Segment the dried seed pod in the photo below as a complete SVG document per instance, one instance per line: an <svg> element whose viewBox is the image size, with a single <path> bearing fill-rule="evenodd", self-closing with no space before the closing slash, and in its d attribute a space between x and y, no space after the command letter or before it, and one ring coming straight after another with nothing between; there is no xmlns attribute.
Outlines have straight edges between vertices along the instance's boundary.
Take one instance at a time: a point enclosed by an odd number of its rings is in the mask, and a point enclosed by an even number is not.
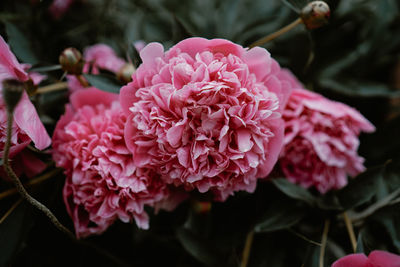
<svg viewBox="0 0 400 267"><path fill-rule="evenodd" d="M117 74L117 78L122 82L125 84L130 83L128 82L132 81L132 75L136 70L136 69L132 63L125 63L120 69Z"/></svg>
<svg viewBox="0 0 400 267"><path fill-rule="evenodd" d="M84 63L82 56L82 55L77 49L73 48L67 48L60 54L59 58L59 62L63 70L65 71L69 74L80 75L82 72L83 67Z"/></svg>
<svg viewBox="0 0 400 267"><path fill-rule="evenodd" d="M318 28L328 23L328 20L330 16L330 9L328 5L328 4L323 1L313 1L306 5L302 10L300 16L305 26L309 29L313 29Z"/></svg>
<svg viewBox="0 0 400 267"><path fill-rule="evenodd" d="M15 108L20 100L25 87L24 83L18 80L14 79L4 79L2 83L3 88L2 91L4 101L9 112L13 112Z"/></svg>

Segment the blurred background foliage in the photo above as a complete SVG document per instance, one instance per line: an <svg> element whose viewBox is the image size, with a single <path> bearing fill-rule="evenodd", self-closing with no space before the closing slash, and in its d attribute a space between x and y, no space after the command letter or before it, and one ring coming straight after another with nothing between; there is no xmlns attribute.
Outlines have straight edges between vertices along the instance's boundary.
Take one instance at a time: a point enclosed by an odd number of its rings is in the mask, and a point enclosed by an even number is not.
<svg viewBox="0 0 400 267"><path fill-rule="evenodd" d="M239 193L224 203L213 203L209 211L198 211L199 202L193 201L184 204L172 213L161 212L151 218L151 228L147 231L139 230L132 224L115 223L105 234L77 242L70 240L58 231L40 214L25 203L19 204L11 214L0 223L0 266L159 266L239 266L247 234L254 233L248 266L318 266L321 238L325 220L331 220L326 250L325 266L329 266L336 259L352 252L351 244L341 215L346 209L353 222L358 241L357 250L366 254L377 248L400 254L400 159L400 79L400 3L396 0L328 0L331 10L331 19L327 26L309 32L302 26L264 45L282 66L290 68L308 88L357 108L378 127L376 133L361 137L360 154L365 157L368 170L352 181L346 188L320 196L317 192L305 190L282 179L260 182L255 194ZM57 64L59 54L64 48L72 46L82 50L87 46L99 43L110 44L122 57L129 58L136 64L141 63L131 44L135 41L160 42L169 47L187 37L225 38L245 46L295 20L300 9L307 4L306 0L115 0L76 0L67 13L56 20L49 15L48 8L52 1L18 0L1 0L0 5L0 33L8 42L20 61L39 67ZM62 201L63 175L59 172L51 179L29 190L51 208L64 224L73 228ZM34 99L43 120L51 133L67 99L67 92L53 92ZM16 195L5 197L1 192L11 189L8 183L0 180L0 215L5 214L18 199ZM45 83L57 82L63 74L57 70L45 73L50 77ZM47 154L39 156L49 161L48 171L54 169Z"/></svg>

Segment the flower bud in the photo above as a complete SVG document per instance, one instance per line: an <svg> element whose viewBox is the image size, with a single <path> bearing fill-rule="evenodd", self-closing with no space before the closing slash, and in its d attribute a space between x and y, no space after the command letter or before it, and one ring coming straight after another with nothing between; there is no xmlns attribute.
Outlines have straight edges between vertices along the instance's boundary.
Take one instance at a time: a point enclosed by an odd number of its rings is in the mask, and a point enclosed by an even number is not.
<svg viewBox="0 0 400 267"><path fill-rule="evenodd" d="M211 202L205 201L194 201L192 204L193 210L198 214L205 214L209 213L212 207L212 206Z"/></svg>
<svg viewBox="0 0 400 267"><path fill-rule="evenodd" d="M323 1L313 1L306 5L302 10L300 16L305 26L309 29L313 29L318 28L326 24L327 24L328 20L330 16L330 9L328 5L328 4Z"/></svg>
<svg viewBox="0 0 400 267"><path fill-rule="evenodd" d="M27 92L29 96L33 96L37 90L37 84L36 86L31 78L30 79L26 81L24 85L25 85L25 89Z"/></svg>
<svg viewBox="0 0 400 267"><path fill-rule="evenodd" d="M2 83L3 88L2 91L4 101L9 112L13 112L13 111L17 105L21 98L22 94L24 90L24 83L18 80L14 79L4 79Z"/></svg>
<svg viewBox="0 0 400 267"><path fill-rule="evenodd" d="M120 69L117 74L117 78L122 82L125 84L130 83L128 82L132 81L132 76L136 69L132 63L125 63Z"/></svg>
<svg viewBox="0 0 400 267"><path fill-rule="evenodd" d="M73 48L67 48L60 54L59 58L59 62L63 70L65 71L69 74L80 75L82 72L83 67L84 63L82 56L82 55L77 49Z"/></svg>

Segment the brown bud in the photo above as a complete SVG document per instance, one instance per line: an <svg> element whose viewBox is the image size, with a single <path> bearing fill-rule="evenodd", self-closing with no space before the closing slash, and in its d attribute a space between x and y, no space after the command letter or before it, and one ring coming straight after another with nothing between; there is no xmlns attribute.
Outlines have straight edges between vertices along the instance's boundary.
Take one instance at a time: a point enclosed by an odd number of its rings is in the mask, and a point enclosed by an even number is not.
<svg viewBox="0 0 400 267"><path fill-rule="evenodd" d="M4 101L9 112L13 112L13 111L17 105L21 98L22 94L24 90L24 83L18 80L14 79L4 79L2 83L3 88L2 91Z"/></svg>
<svg viewBox="0 0 400 267"><path fill-rule="evenodd" d="M323 1L313 1L306 5L302 10L300 16L305 26L309 29L313 29L318 28L328 23L328 20L330 16L330 9L328 5L328 4Z"/></svg>
<svg viewBox="0 0 400 267"><path fill-rule="evenodd" d="M192 207L195 212L199 214L205 214L209 213L212 207L212 203L207 201L195 201L192 203Z"/></svg>
<svg viewBox="0 0 400 267"><path fill-rule="evenodd" d="M82 55L77 49L73 48L67 48L60 54L59 58L59 62L63 70L65 71L69 74L80 75L82 72L83 67L84 63L82 56Z"/></svg>
<svg viewBox="0 0 400 267"><path fill-rule="evenodd" d="M122 66L120 70L119 70L117 74L117 78L122 82L125 83L125 84L130 82L131 80L132 82L132 76L136 69L132 63L126 63L126 64Z"/></svg>

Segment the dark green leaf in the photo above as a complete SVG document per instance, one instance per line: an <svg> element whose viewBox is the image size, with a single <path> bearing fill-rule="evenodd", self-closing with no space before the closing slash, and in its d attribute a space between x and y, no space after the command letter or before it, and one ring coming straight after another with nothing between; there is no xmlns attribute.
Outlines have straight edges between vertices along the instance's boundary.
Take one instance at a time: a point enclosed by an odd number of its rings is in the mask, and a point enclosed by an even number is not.
<svg viewBox="0 0 400 267"><path fill-rule="evenodd" d="M264 215L262 221L256 224L254 228L255 232L270 232L285 229L290 227L294 225L300 221L305 215L305 211L303 207L298 207L295 203L283 201L281 204L276 203L268 209Z"/></svg>
<svg viewBox="0 0 400 267"><path fill-rule="evenodd" d="M30 71L43 72L47 72L57 70L61 70L61 65L52 65L48 66L44 66L34 67L29 70Z"/></svg>
<svg viewBox="0 0 400 267"><path fill-rule="evenodd" d="M328 193L317 198L316 202L318 207L324 210L334 210L338 211L339 210L343 210L343 208L339 201L338 197L333 193L335 192L328 192Z"/></svg>
<svg viewBox="0 0 400 267"><path fill-rule="evenodd" d="M101 75L84 74L83 75L88 81L91 85L101 90L108 92L115 93L119 93L119 91L122 85L113 77L111 75L99 74Z"/></svg>
<svg viewBox="0 0 400 267"><path fill-rule="evenodd" d="M26 234L29 230L32 222L32 218L27 216L30 215L29 209L25 203L20 203L11 213L0 225L0 252L0 266L8 266L12 258L19 249L24 238Z"/></svg>
<svg viewBox="0 0 400 267"><path fill-rule="evenodd" d="M38 60L31 48L29 40L26 37L15 25L9 22L6 22L5 24L8 37L8 43L15 54L21 61L25 63L35 64L39 61Z"/></svg>
<svg viewBox="0 0 400 267"><path fill-rule="evenodd" d="M208 266L218 266L219 258L215 251L207 240L204 240L201 236L197 235L188 229L184 228L177 229L177 236L185 250L189 253L195 258Z"/></svg>
<svg viewBox="0 0 400 267"><path fill-rule="evenodd" d="M339 81L340 79L337 78L321 79L319 81L321 87L327 90L332 90L345 95L364 97L395 97L400 96L400 92L392 90L385 84L367 81L353 80L346 80L342 79L340 83Z"/></svg>
<svg viewBox="0 0 400 267"><path fill-rule="evenodd" d="M271 182L281 191L288 196L294 199L301 200L311 205L314 204L315 200L314 196L308 191L305 189L292 183L286 179L282 178L278 178L280 179L272 179Z"/></svg>
<svg viewBox="0 0 400 267"><path fill-rule="evenodd" d="M351 180L349 184L337 193L340 203L345 209L349 209L360 205L365 203L370 200L376 193L376 189L379 181L382 177L383 169L382 165L377 167L371 168Z"/></svg>

